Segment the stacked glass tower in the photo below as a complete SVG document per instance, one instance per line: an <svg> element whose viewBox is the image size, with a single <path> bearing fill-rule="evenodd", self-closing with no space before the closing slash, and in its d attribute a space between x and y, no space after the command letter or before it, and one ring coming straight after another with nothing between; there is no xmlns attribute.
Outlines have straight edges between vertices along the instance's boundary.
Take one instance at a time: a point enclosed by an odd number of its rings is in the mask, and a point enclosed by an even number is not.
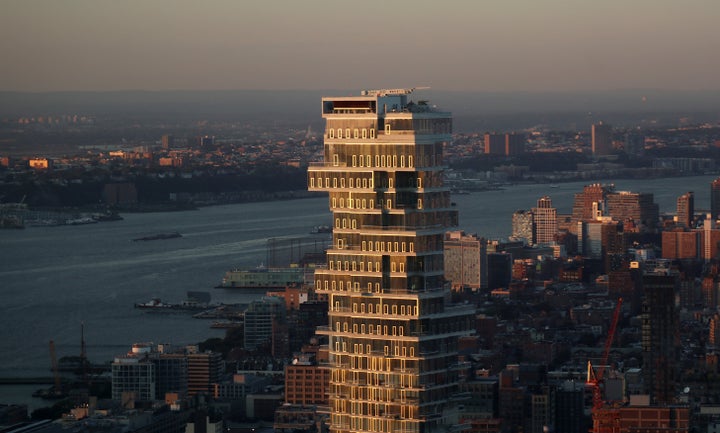
<svg viewBox="0 0 720 433"><path fill-rule="evenodd" d="M322 99L322 114L326 121L324 137L324 162L311 165L308 171L309 191L328 191L330 209L333 215L333 244L327 253L327 269L316 270L315 281L317 293L327 294L329 305L329 326L319 331L329 339L331 432L395 432L422 433L459 428L458 403L463 396L457 392L462 370L458 362L458 338L470 332L474 309L470 305L451 305L449 286L445 284L443 272L443 241L445 230L458 224L458 215L451 205L449 191L443 187L443 145L451 139L451 114L437 110L425 101L414 103L407 99L413 89L384 89L364 92L357 97L327 97Z"/></svg>

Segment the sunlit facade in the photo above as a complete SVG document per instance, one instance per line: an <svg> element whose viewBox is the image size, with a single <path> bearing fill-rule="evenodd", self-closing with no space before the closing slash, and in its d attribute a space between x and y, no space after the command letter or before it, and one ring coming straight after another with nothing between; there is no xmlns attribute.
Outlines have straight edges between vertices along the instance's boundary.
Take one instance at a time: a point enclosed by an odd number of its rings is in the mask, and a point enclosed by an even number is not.
<svg viewBox="0 0 720 433"><path fill-rule="evenodd" d="M322 98L322 114L326 121L324 136L324 162L312 165L308 171L309 191L328 191L330 209L333 215L333 247L327 251L327 268L315 271L316 290L329 296L329 326L318 331L328 336L329 345L331 432L393 432L422 433L460 429L458 412L460 369L458 362L458 337L468 334L474 312L471 306L450 304L450 290L443 280L443 239L446 229L457 226L458 214L451 206L449 191L443 187L443 145L451 139L451 116L421 101L417 103L407 101L412 89L366 91L358 97Z"/></svg>

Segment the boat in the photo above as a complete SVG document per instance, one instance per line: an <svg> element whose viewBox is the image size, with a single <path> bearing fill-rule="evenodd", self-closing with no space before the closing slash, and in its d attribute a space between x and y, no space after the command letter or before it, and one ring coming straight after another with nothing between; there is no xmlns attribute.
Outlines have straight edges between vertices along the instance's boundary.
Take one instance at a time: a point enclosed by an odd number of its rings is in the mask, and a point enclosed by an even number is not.
<svg viewBox="0 0 720 433"><path fill-rule="evenodd" d="M178 306L174 304L163 303L160 298L152 298L151 300L143 303L135 303L134 308L141 309L159 310L168 309L166 310L174 309Z"/></svg>
<svg viewBox="0 0 720 433"><path fill-rule="evenodd" d="M216 288L249 289L279 289L284 288L290 285L302 285L312 280L314 270L311 268L293 267L287 268L266 268L262 266L249 270L241 270L237 269L226 272L221 284Z"/></svg>
<svg viewBox="0 0 720 433"><path fill-rule="evenodd" d="M23 220L19 217L15 216L5 216L0 218L0 229L24 229L25 227Z"/></svg>
<svg viewBox="0 0 720 433"><path fill-rule="evenodd" d="M163 302L160 298L156 297L153 298L149 301L142 303L135 303L134 307L138 309L156 312L196 312L219 306L210 304L210 296L208 292L197 292L191 291L187 293L187 299L178 304L172 304Z"/></svg>
<svg viewBox="0 0 720 433"><path fill-rule="evenodd" d="M81 225L98 223L98 220L94 219L90 217L78 217L80 218L75 218L67 219L65 223L65 224L70 225Z"/></svg>
<svg viewBox="0 0 720 433"><path fill-rule="evenodd" d="M332 227L331 227L327 225L320 225L313 227L313 229L309 232L312 234L317 234L332 233Z"/></svg>
<svg viewBox="0 0 720 433"><path fill-rule="evenodd" d="M168 233L160 233L156 234L133 239L133 241L144 241L163 240L168 239L179 238L183 236L178 232L170 232Z"/></svg>
<svg viewBox="0 0 720 433"><path fill-rule="evenodd" d="M231 329L241 327L243 326L243 322L239 321L231 320L223 320L221 321L216 321L211 324L210 327L214 329Z"/></svg>

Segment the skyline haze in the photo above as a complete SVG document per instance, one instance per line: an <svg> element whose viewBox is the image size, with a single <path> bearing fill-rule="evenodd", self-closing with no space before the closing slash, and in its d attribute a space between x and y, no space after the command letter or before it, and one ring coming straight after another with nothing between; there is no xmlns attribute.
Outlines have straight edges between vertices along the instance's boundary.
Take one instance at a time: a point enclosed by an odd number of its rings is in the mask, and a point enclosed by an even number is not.
<svg viewBox="0 0 720 433"><path fill-rule="evenodd" d="M476 2L460 0L446 4L424 1L340 3L321 0L310 2L275 2L218 0L208 3L162 0L152 2L71 0L5 1L0 19L0 53L5 63L0 73L0 91L228 90L305 90L382 88L412 85L450 91L519 92L600 91L624 89L719 90L715 75L720 66L720 39L714 34L715 20L720 14L720 3L704 0L684 2L648 1L565 2L560 0L503 2L495 1Z"/></svg>

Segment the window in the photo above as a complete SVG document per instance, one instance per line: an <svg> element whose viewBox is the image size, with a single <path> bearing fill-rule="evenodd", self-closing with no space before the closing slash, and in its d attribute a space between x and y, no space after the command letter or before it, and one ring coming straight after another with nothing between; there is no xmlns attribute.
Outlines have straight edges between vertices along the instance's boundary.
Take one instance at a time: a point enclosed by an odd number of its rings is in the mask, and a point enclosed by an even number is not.
<svg viewBox="0 0 720 433"><path fill-rule="evenodd" d="M335 133L334 129L329 129L329 138L331 138L331 139L335 137Z"/></svg>
<svg viewBox="0 0 720 433"><path fill-rule="evenodd" d="M422 188L422 178L418 177L417 180L417 186L418 188Z"/></svg>
<svg viewBox="0 0 720 433"><path fill-rule="evenodd" d="M349 178L349 188L354 188L354 178Z"/></svg>
<svg viewBox="0 0 720 433"><path fill-rule="evenodd" d="M337 178L334 177L333 180L333 188L337 188Z"/></svg>
<svg viewBox="0 0 720 433"><path fill-rule="evenodd" d="M362 130L362 138L365 139L367 138L367 130L368 129L364 128Z"/></svg>
<svg viewBox="0 0 720 433"><path fill-rule="evenodd" d="M417 202L417 208L419 209L423 209L423 204L422 199L418 199Z"/></svg>
<svg viewBox="0 0 720 433"><path fill-rule="evenodd" d="M333 157L333 164L334 166L338 166L339 164L339 156L336 154L334 154Z"/></svg>
<svg viewBox="0 0 720 433"><path fill-rule="evenodd" d="M353 132L354 132L354 138L357 139L359 138L359 131L356 127Z"/></svg>
<svg viewBox="0 0 720 433"><path fill-rule="evenodd" d="M337 129L337 134L338 138L342 138L342 129L340 128Z"/></svg>
<svg viewBox="0 0 720 433"><path fill-rule="evenodd" d="M345 129L345 134L346 138L350 139L349 138L351 137L350 133L350 129L348 128Z"/></svg>
<svg viewBox="0 0 720 433"><path fill-rule="evenodd" d="M370 130L370 138L373 139L374 139L376 134L375 135L375 130L376 129L372 128Z"/></svg>
<svg viewBox="0 0 720 433"><path fill-rule="evenodd" d="M401 167L405 167L405 156L403 155L401 155L400 160L400 165Z"/></svg>
<svg viewBox="0 0 720 433"><path fill-rule="evenodd" d="M408 167L413 167L413 157L414 156L410 155L408 157Z"/></svg>
<svg viewBox="0 0 720 433"><path fill-rule="evenodd" d="M391 133L391 127L389 123L386 123L385 126L385 134L388 135Z"/></svg>
<svg viewBox="0 0 720 433"><path fill-rule="evenodd" d="M337 241L337 245L338 249L343 249L343 245L344 243L342 238L338 238Z"/></svg>
<svg viewBox="0 0 720 433"><path fill-rule="evenodd" d="M352 155L352 166L355 167L357 166L357 155Z"/></svg>

